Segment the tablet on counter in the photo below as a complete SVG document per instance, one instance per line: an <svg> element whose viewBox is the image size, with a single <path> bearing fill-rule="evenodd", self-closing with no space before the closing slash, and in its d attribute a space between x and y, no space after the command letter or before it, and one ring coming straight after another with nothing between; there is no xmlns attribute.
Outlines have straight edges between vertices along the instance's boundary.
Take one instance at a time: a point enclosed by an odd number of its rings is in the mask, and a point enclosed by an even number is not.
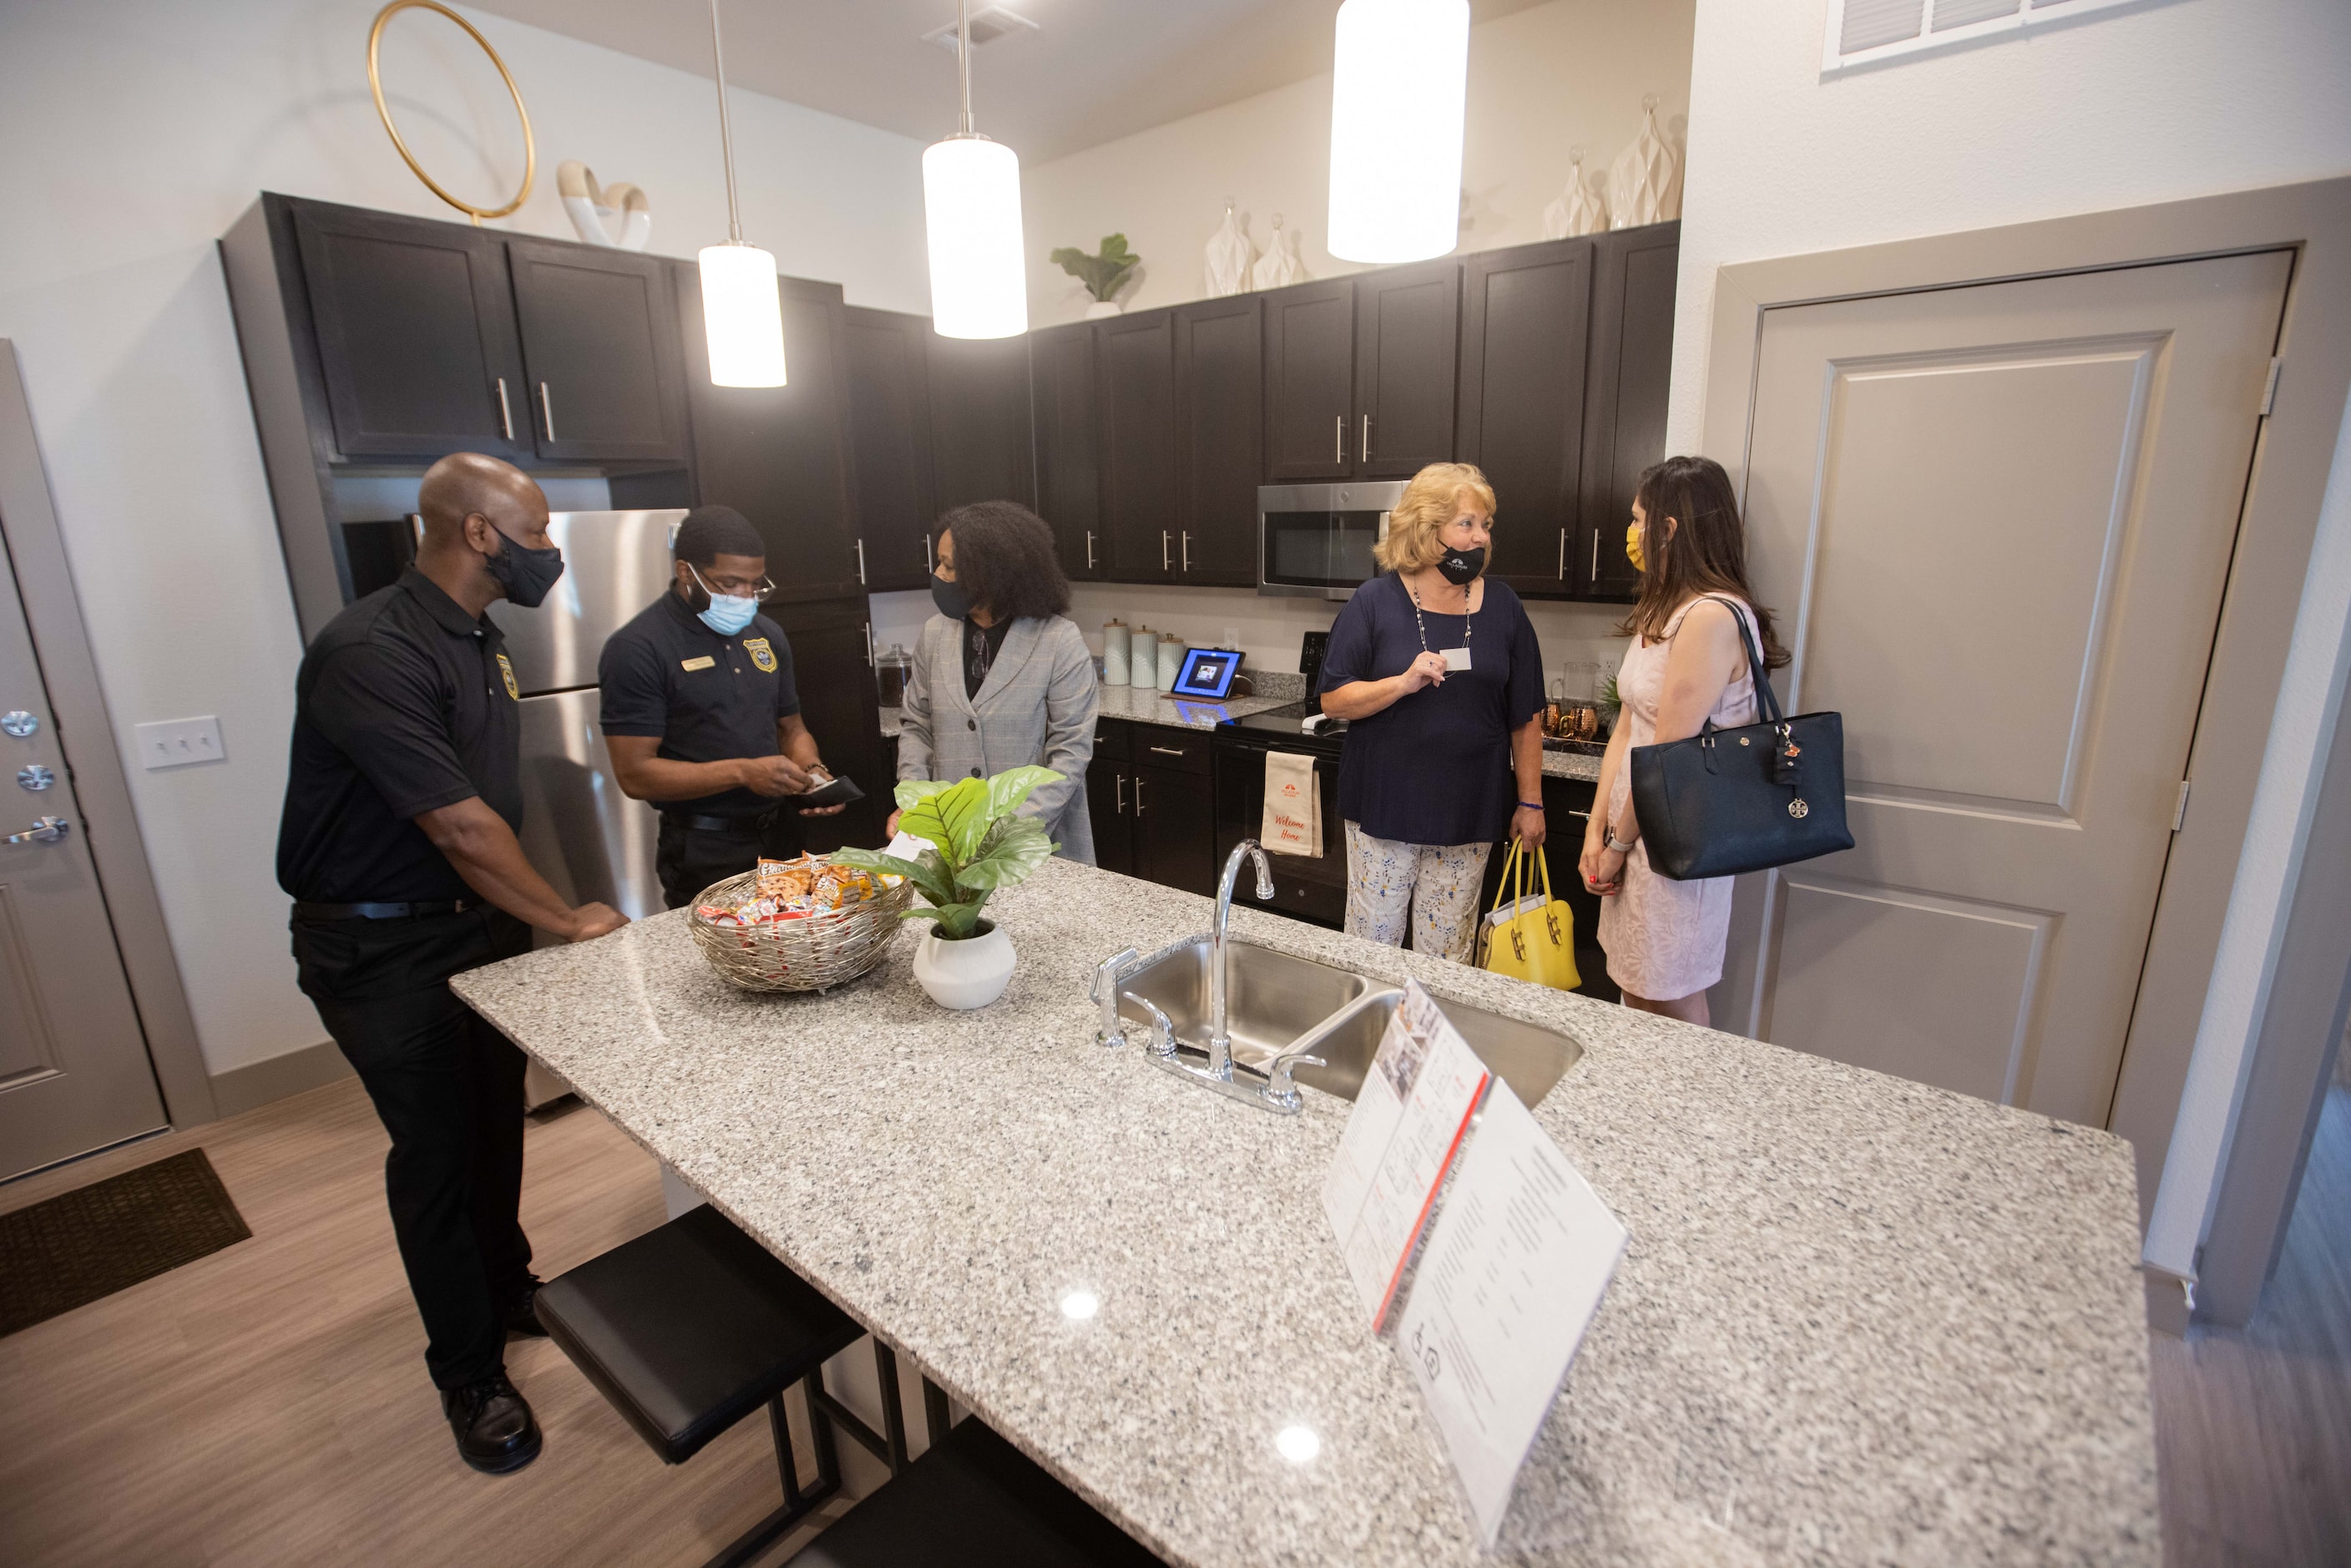
<svg viewBox="0 0 2351 1568"><path fill-rule="evenodd" d="M1176 697L1217 701L1228 697L1246 655L1234 650L1196 648L1186 651L1171 695Z"/></svg>

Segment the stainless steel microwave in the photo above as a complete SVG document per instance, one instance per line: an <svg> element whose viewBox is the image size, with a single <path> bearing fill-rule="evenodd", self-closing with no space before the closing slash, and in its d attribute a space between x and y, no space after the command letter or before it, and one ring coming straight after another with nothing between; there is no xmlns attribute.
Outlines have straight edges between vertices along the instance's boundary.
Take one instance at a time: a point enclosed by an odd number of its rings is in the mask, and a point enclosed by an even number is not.
<svg viewBox="0 0 2351 1568"><path fill-rule="evenodd" d="M1407 486L1403 481L1264 486L1259 488L1258 592L1266 595L1287 595L1343 600L1378 573L1372 548L1386 536L1391 510L1399 503Z"/></svg>

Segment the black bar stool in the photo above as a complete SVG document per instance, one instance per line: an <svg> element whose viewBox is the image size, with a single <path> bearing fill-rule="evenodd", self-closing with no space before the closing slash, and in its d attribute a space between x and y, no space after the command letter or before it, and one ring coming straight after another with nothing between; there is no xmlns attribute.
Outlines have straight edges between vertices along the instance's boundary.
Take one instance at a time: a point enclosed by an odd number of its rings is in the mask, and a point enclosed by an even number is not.
<svg viewBox="0 0 2351 1568"><path fill-rule="evenodd" d="M932 1423L932 1447L789 1560L789 1568L1158 1568L1159 1560L977 1419L967 1419L942 1435L944 1423Z"/></svg>
<svg viewBox="0 0 2351 1568"><path fill-rule="evenodd" d="M548 1282L536 1293L536 1312L550 1336L638 1434L669 1464L681 1464L764 1403L768 1407L785 1502L711 1561L710 1568L737 1568L840 1490L835 1426L881 1459L896 1478L908 1468L895 1355L876 1339L876 1368L885 1416L885 1432L876 1433L824 1388L822 1364L864 1333L857 1322L714 1208L704 1205ZM802 1489L796 1472L783 1395L793 1383L802 1384L809 1402L818 1470L815 1486Z"/></svg>

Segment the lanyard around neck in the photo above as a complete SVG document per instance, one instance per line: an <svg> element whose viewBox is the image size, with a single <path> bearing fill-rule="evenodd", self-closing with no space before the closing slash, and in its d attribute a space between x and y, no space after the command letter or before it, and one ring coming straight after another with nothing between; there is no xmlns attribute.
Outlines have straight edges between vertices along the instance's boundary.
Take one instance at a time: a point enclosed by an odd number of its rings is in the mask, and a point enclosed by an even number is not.
<svg viewBox="0 0 2351 1568"><path fill-rule="evenodd" d="M1425 622L1422 617L1422 609L1416 591L1409 582L1400 579L1415 609L1416 622L1424 653L1431 652L1426 639ZM1465 623L1464 627L1463 648L1467 649L1473 636L1474 625L1468 601L1469 594L1465 590L1465 608L1461 613Z"/></svg>

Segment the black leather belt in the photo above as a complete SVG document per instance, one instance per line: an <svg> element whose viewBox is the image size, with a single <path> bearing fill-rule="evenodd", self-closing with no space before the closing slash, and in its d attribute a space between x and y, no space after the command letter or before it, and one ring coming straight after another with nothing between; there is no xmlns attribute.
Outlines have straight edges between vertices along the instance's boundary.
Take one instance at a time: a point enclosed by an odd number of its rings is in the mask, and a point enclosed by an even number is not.
<svg viewBox="0 0 2351 1568"><path fill-rule="evenodd" d="M297 918L322 921L358 919L383 920L446 915L483 907L483 899L461 899L445 901L335 904L298 901L293 907Z"/></svg>
<svg viewBox="0 0 2351 1568"><path fill-rule="evenodd" d="M665 813L668 819L691 831L716 833L732 837L756 837L772 820L775 813L770 811L750 818Z"/></svg>

